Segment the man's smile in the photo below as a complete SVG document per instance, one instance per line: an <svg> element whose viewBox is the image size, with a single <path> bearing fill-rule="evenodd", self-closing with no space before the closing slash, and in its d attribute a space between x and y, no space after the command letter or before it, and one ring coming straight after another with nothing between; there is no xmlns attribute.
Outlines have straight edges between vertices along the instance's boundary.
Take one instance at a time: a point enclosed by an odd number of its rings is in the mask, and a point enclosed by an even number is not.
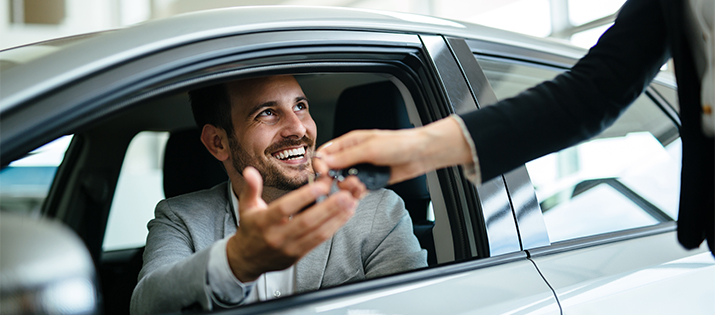
<svg viewBox="0 0 715 315"><path fill-rule="evenodd" d="M272 153L273 157L282 161L290 161L297 160L305 158L306 150L306 146L300 146L302 147L284 149L277 152Z"/></svg>

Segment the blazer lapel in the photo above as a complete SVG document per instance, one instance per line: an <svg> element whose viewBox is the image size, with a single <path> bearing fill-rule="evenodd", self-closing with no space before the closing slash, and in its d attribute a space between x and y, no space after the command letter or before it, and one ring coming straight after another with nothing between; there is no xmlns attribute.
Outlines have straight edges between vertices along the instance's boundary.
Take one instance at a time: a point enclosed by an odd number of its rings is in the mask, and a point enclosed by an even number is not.
<svg viewBox="0 0 715 315"><path fill-rule="evenodd" d="M296 263L295 272L295 277L296 281L295 285L296 289L296 293L310 291L319 289L322 284L325 270L332 245L332 238L331 238L320 245L313 250Z"/></svg>

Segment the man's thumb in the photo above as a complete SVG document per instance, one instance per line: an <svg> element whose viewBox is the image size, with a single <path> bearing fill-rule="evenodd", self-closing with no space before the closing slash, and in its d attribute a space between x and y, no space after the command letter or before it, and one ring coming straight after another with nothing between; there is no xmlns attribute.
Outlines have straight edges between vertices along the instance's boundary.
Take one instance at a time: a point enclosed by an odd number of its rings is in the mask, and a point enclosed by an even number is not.
<svg viewBox="0 0 715 315"><path fill-rule="evenodd" d="M254 168L249 166L244 169L243 174L246 183L243 187L239 195L239 200L242 206L249 208L254 208L259 206L262 202L262 178L259 172ZM238 207L240 209L243 207Z"/></svg>

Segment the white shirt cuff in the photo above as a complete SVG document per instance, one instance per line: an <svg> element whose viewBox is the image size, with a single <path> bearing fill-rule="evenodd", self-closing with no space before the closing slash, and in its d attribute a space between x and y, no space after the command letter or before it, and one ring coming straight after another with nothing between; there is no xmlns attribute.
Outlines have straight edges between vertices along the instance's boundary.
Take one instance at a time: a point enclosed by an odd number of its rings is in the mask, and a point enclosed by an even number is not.
<svg viewBox="0 0 715 315"><path fill-rule="evenodd" d="M469 146L472 158L472 163L468 164L462 165L466 178L476 185L481 185L481 172L478 158L474 142L472 138L470 133L461 117L455 114L448 116L456 120L459 125L462 131L463 135Z"/></svg>
<svg viewBox="0 0 715 315"><path fill-rule="evenodd" d="M230 268L226 252L228 237L215 243L210 250L207 270L209 286L213 294L214 300L218 304L223 307L233 305L237 305L243 302L250 293L256 282L243 283L234 276Z"/></svg>

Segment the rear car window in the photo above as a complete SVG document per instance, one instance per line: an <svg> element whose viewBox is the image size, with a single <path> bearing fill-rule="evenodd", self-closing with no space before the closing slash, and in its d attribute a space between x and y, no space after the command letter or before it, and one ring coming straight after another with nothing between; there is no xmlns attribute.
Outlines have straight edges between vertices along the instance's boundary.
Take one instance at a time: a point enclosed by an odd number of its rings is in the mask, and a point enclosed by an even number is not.
<svg viewBox="0 0 715 315"><path fill-rule="evenodd" d="M680 176L681 143L677 126L650 97L644 94L639 97L616 122L597 137L572 147L531 161L526 166L537 195L551 242L651 225L674 220L677 216ZM563 70L553 68L488 58L477 57L498 98L505 99L545 80L550 80Z"/></svg>

